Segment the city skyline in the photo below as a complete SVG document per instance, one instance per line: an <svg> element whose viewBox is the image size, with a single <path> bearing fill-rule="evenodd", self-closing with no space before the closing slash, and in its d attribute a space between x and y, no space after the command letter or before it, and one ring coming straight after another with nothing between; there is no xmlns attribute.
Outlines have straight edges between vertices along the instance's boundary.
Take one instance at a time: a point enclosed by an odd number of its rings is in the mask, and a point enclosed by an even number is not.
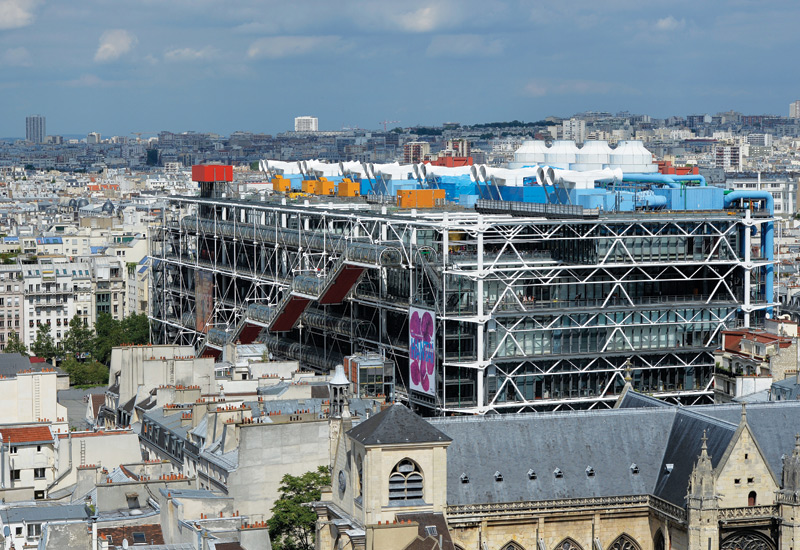
<svg viewBox="0 0 800 550"><path fill-rule="evenodd" d="M311 1L298 4L241 1L223 8L206 1L159 4L145 0L113 6L94 0L65 4L20 0L0 1L0 85L5 96L0 112L0 136L22 136L25 116L38 112L47 117L49 134L100 133L104 135L196 130L226 134L238 130L273 133L291 130L294 117L307 113L320 119L320 130L339 130L343 125L377 129L381 120L397 120L404 127L455 120L466 124L498 120L531 120L589 110L639 112L657 117L732 110L756 114L788 114L788 104L798 99L800 83L795 73L781 68L785 54L798 44L791 27L800 15L800 6L787 1L764 5L745 1L718 6L683 1L644 6L627 0L616 0L599 6L590 2L571 3L569 7L554 7L536 2L494 2L490 11L480 2L349 2L342 5Z"/></svg>

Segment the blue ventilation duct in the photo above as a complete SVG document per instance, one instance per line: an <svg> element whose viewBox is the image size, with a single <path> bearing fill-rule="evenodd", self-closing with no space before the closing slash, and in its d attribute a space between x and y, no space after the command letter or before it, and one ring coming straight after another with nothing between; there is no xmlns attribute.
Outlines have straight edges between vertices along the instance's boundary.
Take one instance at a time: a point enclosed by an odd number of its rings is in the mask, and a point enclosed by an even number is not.
<svg viewBox="0 0 800 550"><path fill-rule="evenodd" d="M761 235L761 255L770 263L763 268L765 290L765 298L768 303L774 302L774 266L772 262L774 261L774 222L770 221L762 224ZM743 190L729 193L724 196L724 204L726 208L734 202L740 200L750 200L765 201L765 208L768 212L770 216L774 216L774 198L769 192L756 190ZM770 306L767 310L768 317L771 317L774 309Z"/></svg>

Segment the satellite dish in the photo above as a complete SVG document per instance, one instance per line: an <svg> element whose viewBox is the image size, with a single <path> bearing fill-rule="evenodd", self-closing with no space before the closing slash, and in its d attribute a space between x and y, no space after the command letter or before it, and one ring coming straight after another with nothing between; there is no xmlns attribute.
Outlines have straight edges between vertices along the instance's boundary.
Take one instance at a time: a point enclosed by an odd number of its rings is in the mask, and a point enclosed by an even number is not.
<svg viewBox="0 0 800 550"><path fill-rule="evenodd" d="M127 550L129 546L129 544L127 538L124 538L122 542L122 548L125 550Z"/></svg>
<svg viewBox="0 0 800 550"><path fill-rule="evenodd" d="M3 534L5 537L9 537L11 532L10 529L11 528L7 525L6 524L3 528Z"/></svg>

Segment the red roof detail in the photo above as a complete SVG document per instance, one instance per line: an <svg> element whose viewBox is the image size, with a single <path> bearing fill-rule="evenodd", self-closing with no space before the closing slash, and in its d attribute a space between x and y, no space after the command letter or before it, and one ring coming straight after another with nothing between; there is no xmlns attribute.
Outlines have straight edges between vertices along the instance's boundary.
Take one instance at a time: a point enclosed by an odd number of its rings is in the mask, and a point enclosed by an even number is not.
<svg viewBox="0 0 800 550"><path fill-rule="evenodd" d="M3 442L12 444L38 442L49 442L53 441L53 436L48 426L29 426L31 427L13 428L2 428L0 432Z"/></svg>

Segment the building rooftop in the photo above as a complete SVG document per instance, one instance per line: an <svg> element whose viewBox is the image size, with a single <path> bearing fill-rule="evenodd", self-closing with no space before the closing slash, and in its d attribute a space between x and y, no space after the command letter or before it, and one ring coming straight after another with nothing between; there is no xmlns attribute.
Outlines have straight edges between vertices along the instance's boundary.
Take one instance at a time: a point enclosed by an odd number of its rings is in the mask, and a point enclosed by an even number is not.
<svg viewBox="0 0 800 550"><path fill-rule="evenodd" d="M33 426L14 428L6 427L0 428L0 436L3 442L8 444L49 443L53 443L53 436L49 426L42 425L40 426Z"/></svg>
<svg viewBox="0 0 800 550"><path fill-rule="evenodd" d="M71 505L16 506L0 510L0 519L4 525L23 522L27 523L53 521L85 520L89 518L91 514L90 510L82 504L73 504Z"/></svg>
<svg viewBox="0 0 800 550"><path fill-rule="evenodd" d="M395 404L381 412L365 420L347 432L352 438L366 446L375 445L407 444L437 442L448 442L453 441L450 437L412 412L402 404Z"/></svg>

